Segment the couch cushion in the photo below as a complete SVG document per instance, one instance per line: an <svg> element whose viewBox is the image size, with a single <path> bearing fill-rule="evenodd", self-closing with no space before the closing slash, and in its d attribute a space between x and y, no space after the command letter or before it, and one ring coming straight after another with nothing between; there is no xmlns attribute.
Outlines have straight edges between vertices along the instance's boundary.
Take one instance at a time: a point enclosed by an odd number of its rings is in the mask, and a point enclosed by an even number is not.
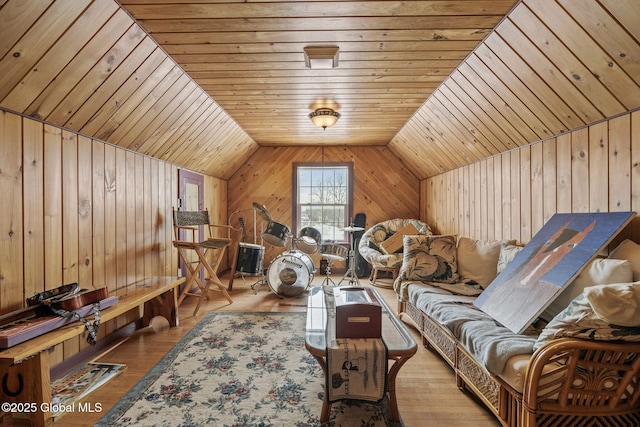
<svg viewBox="0 0 640 427"><path fill-rule="evenodd" d="M455 283L459 280L457 260L456 237L448 235L444 236L420 235L404 236L404 253L402 266L398 276L398 280L412 280Z"/></svg>
<svg viewBox="0 0 640 427"><path fill-rule="evenodd" d="M532 355L523 354L517 355L509 359L506 363L503 372L498 376L506 383L519 393L523 393L524 389L524 383ZM563 369L559 369L560 363L548 363L543 368L543 374L540 381L541 385L553 383L562 379L565 373ZM539 390L539 396L544 396L546 390L543 388ZM552 371L556 372L549 374Z"/></svg>
<svg viewBox="0 0 640 427"><path fill-rule="evenodd" d="M601 285L590 287L584 290L584 294L597 316L605 322L621 326L634 327L640 326L640 282L606 285Z"/></svg>
<svg viewBox="0 0 640 427"><path fill-rule="evenodd" d="M617 247L610 253L609 258L614 259L625 259L630 262L633 273L633 281L640 281L640 245L628 239L626 239Z"/></svg>
<svg viewBox="0 0 640 427"><path fill-rule="evenodd" d="M578 296L543 329L534 346L534 349L538 349L548 342L556 338L569 337L607 341L621 340L622 341L640 341L640 327L630 327L613 324L601 319L594 311L584 292ZM635 283L634 286L640 286L640 284Z"/></svg>
<svg viewBox="0 0 640 427"><path fill-rule="evenodd" d="M502 243L501 241L486 241L473 239L465 237L460 237L457 249L458 272L462 280L473 281L485 289L497 275L497 265L500 254Z"/></svg>
<svg viewBox="0 0 640 427"><path fill-rule="evenodd" d="M540 316L547 321L551 320L559 313L566 308L573 299L582 293L585 288L602 284L627 283L633 281L633 274L631 265L627 260L613 259L594 259L588 264L575 280L565 287Z"/></svg>
<svg viewBox="0 0 640 427"><path fill-rule="evenodd" d="M529 336L522 334L516 334L499 324L488 315L472 305L474 297L444 293L442 289L419 286L414 284L409 287L409 301L419 309L450 332L479 364L483 366L492 374L498 374L502 372L507 361L515 355L525 354L530 356L537 335Z"/></svg>
<svg viewBox="0 0 640 427"><path fill-rule="evenodd" d="M517 355L526 355L531 356L533 352L533 346L536 341L537 335L532 331L531 335L514 333L488 316L483 319L460 322L458 330L453 332L460 343L475 360L492 374L497 375L502 373L508 360Z"/></svg>

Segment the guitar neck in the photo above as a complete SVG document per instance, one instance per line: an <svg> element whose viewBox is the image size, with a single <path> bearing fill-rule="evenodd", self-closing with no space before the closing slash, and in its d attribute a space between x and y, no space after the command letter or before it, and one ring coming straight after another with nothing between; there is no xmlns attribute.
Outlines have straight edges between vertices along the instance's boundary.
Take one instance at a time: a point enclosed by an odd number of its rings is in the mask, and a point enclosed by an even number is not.
<svg viewBox="0 0 640 427"><path fill-rule="evenodd" d="M242 232L242 241L243 243L246 242L247 235L246 232L246 226L245 221L243 217L239 217L238 219L238 223L240 224Z"/></svg>

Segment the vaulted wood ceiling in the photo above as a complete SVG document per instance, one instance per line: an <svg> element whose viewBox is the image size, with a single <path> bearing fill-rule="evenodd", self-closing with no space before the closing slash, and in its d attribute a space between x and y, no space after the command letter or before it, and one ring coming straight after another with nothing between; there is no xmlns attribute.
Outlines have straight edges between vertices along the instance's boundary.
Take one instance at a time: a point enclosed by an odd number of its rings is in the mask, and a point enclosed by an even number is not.
<svg viewBox="0 0 640 427"><path fill-rule="evenodd" d="M452 168L640 107L640 10L632 0L554 0L334 1L128 0L0 0L0 107L28 115L216 177L227 179L260 146L301 145L387 145L421 179ZM303 47L315 45L339 45L339 68L329 70L305 69ZM336 103L343 118L325 131L313 126L306 115L323 99Z"/></svg>

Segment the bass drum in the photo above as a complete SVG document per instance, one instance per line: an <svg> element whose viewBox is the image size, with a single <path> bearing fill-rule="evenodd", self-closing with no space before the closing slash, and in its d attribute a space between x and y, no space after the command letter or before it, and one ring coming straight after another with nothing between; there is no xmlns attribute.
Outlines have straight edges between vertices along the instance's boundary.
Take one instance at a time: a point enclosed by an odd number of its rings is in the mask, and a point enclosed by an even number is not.
<svg viewBox="0 0 640 427"><path fill-rule="evenodd" d="M281 297L293 297L298 296L308 289L313 279L315 271L313 261L307 254L299 251L287 251L275 258L269 266L267 276L267 281L272 292Z"/></svg>
<svg viewBox="0 0 640 427"><path fill-rule="evenodd" d="M260 245L241 242L239 244L236 267L236 272L242 273L246 275L258 275L262 274L265 247Z"/></svg>

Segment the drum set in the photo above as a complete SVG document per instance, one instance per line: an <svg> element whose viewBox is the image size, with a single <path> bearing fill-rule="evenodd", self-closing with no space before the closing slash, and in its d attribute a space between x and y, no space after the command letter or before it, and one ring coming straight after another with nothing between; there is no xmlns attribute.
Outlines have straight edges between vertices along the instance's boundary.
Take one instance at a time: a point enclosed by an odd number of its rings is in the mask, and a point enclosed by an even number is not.
<svg viewBox="0 0 640 427"><path fill-rule="evenodd" d="M304 227L297 238L293 238L290 228L286 225L275 221L264 205L254 202L253 209L267 224L261 237L264 242L277 247L284 247L290 244L290 248L272 260L265 276L263 266L265 247L261 245L242 242L239 243L238 256L236 264L236 272L242 275L258 275L262 277L250 287L257 293L259 288L266 283L272 292L281 297L292 297L299 296L308 289L314 277L315 271L314 263L310 255L319 250L321 239L321 233L313 227ZM254 218L254 233L256 228Z"/></svg>

